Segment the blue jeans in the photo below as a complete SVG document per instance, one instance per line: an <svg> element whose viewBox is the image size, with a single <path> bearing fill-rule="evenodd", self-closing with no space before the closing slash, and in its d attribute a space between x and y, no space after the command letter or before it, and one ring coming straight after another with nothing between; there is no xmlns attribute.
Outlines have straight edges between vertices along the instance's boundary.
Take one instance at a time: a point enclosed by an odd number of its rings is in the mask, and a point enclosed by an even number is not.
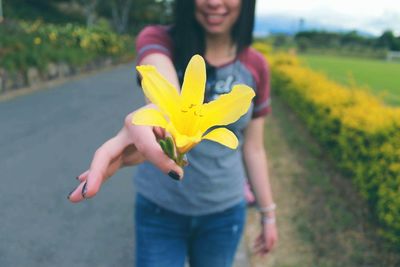
<svg viewBox="0 0 400 267"><path fill-rule="evenodd" d="M241 203L223 211L209 215L197 216L189 216L178 214L162 208L138 194L136 199L135 210L136 238L136 267L183 267L187 255L191 267L228 267L232 265L235 253L242 234L245 221L246 206L244 201Z"/></svg>

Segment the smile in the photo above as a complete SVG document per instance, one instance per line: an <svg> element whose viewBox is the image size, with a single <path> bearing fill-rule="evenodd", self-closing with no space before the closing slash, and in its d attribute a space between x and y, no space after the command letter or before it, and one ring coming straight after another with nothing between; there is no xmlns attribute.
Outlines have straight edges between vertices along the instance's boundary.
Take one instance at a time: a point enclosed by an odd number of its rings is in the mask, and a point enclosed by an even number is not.
<svg viewBox="0 0 400 267"><path fill-rule="evenodd" d="M227 14L228 13L223 13L225 14L206 14L204 15L206 19L207 23L212 24L219 24L223 22L224 21Z"/></svg>

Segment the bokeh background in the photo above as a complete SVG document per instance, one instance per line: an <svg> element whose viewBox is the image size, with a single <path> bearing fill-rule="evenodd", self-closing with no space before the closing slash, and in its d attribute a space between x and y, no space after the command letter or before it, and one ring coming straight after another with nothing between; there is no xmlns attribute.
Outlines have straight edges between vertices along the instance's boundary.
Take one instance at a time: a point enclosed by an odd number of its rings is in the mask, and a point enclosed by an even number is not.
<svg viewBox="0 0 400 267"><path fill-rule="evenodd" d="M274 198L278 205L277 211L280 240L273 252L263 259L253 256L251 247L259 226L258 213L249 206L246 229L236 266L319 266L384 266L400 266L400 6L396 0L366 1L325 0L279 1L257 0L254 45L268 60L271 73L273 112L266 122L265 144L268 155ZM66 197L76 184L74 177L88 168L93 153L100 144L119 130L125 115L143 103L143 97L136 83L134 68L134 44L137 33L147 24L171 24L174 0L0 0L0 206L0 266L133 266L133 216L134 189L131 179L134 169L125 169L104 186L96 198L76 205L70 204Z"/></svg>

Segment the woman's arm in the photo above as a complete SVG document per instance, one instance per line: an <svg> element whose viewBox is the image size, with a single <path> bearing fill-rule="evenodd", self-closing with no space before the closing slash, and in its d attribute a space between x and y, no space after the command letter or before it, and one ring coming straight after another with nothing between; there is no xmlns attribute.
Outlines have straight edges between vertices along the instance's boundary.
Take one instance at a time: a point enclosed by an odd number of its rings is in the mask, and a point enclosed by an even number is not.
<svg viewBox="0 0 400 267"><path fill-rule="evenodd" d="M270 207L274 204L268 173L267 159L264 147L264 124L265 120L263 116L252 120L246 129L243 150L244 160L247 171L249 181L255 193L259 207ZM272 210L261 215L271 219L268 221L274 223L263 223L262 232L256 241L255 248L257 254L266 254L271 250L277 240L277 232L275 223L272 221L275 217L275 211Z"/></svg>
<svg viewBox="0 0 400 267"><path fill-rule="evenodd" d="M116 136L107 141L100 147L97 150L93 157L90 169L83 173L77 177L80 183L67 197L72 202L78 202L96 195L103 183L121 168L125 166L135 165L147 160L151 162L164 172L174 178L183 178L183 170L178 166L171 159L166 156L157 142L157 138L163 137L164 131L160 129L147 126L136 126L131 123L131 113L125 119L124 126ZM154 65L160 73L179 90L179 83L175 68L170 58L160 53L153 53L144 57L140 62L141 65Z"/></svg>
<svg viewBox="0 0 400 267"><path fill-rule="evenodd" d="M273 202L272 192L269 180L267 161L264 145L264 125L265 119L262 117L251 121L246 129L243 147L244 159L249 180L252 186L256 196L258 205L262 207L270 206ZM274 215L272 210L271 215Z"/></svg>
<svg viewBox="0 0 400 267"><path fill-rule="evenodd" d="M180 87L178 78L176 70L171 59L167 56L163 54L159 53L153 53L146 56L139 62L138 61L138 65L151 65L155 66L158 71L172 84L178 89L176 90L180 90Z"/></svg>

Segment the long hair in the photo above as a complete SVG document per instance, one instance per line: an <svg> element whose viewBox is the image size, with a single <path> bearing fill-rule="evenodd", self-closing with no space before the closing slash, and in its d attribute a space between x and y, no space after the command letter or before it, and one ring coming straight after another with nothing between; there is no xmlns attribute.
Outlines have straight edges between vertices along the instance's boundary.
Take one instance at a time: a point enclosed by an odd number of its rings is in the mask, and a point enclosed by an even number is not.
<svg viewBox="0 0 400 267"><path fill-rule="evenodd" d="M172 39L174 43L174 62L177 68L183 69L194 54L204 55L206 47L205 40L205 33L201 25L197 21L195 17L195 0L175 0L174 13L174 23L170 31ZM240 14L232 29L231 34L232 41L236 44L237 49L236 53L238 54L246 47L250 46L253 42L253 38L252 34L254 25L255 9L255 4L256 0L242 0Z"/></svg>

